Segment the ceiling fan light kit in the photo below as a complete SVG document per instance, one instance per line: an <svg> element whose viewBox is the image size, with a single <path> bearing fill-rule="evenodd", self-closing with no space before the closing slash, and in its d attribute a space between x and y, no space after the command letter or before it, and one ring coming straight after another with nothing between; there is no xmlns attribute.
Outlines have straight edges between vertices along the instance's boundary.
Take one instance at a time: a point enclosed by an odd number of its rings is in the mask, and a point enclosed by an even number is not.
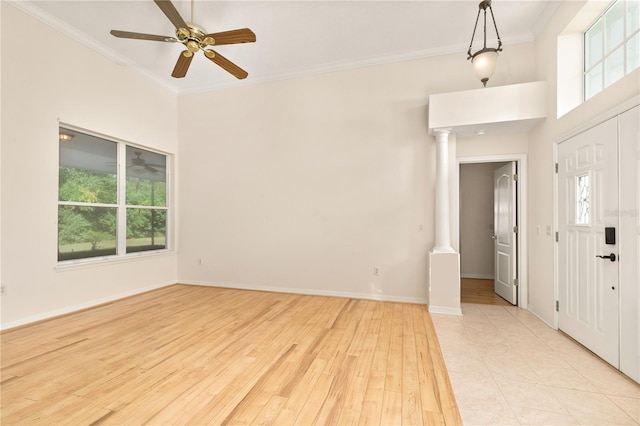
<svg viewBox="0 0 640 426"><path fill-rule="evenodd" d="M74 135L68 133L60 132L59 135L59 141L62 142L70 142L74 137Z"/></svg>
<svg viewBox="0 0 640 426"><path fill-rule="evenodd" d="M471 60L474 71L485 87L489 79L494 72L497 64L498 52L502 51L502 43L498 31L491 5L491 0L483 0L479 5L478 12L471 40L467 54L467 59ZM484 30L483 44L483 48L472 54L471 51L481 12L484 12L483 26ZM497 47L493 48L487 46L487 9L489 9L497 38Z"/></svg>
<svg viewBox="0 0 640 426"><path fill-rule="evenodd" d="M248 73L232 62L210 49L210 46L230 44L248 43L256 41L256 35L248 28L208 34L203 28L191 22L185 22L170 0L153 0L156 4L174 25L176 37L172 37L115 30L110 30L112 35L119 38L139 39L183 44L188 49L180 53L178 60L171 75L175 78L181 78L185 76L190 65L193 55L201 50L206 57L239 79L247 78ZM192 22L193 20L193 0L192 1Z"/></svg>

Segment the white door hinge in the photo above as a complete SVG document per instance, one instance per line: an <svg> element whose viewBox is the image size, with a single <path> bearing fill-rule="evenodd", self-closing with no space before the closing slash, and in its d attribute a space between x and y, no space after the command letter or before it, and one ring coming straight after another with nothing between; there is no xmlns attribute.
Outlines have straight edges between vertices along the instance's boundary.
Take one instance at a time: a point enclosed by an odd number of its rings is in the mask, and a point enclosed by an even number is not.
<svg viewBox="0 0 640 426"><path fill-rule="evenodd" d="M518 278L514 278L513 283L514 286L518 286L519 284L519 280Z"/></svg>

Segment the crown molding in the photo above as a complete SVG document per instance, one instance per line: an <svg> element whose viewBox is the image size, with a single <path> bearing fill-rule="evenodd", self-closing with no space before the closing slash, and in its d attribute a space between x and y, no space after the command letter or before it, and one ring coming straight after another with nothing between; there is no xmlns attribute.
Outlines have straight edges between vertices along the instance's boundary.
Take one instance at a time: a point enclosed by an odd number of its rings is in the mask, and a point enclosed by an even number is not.
<svg viewBox="0 0 640 426"><path fill-rule="evenodd" d="M468 46L459 44L432 49L428 49L393 53L347 61L330 63L295 71L254 76L243 81L231 80L227 82L211 84L200 84L184 88L178 88L170 84L165 80L143 69L133 61L89 37L84 33L37 7L29 0L2 0L51 27L97 53L150 81L177 95L190 94L241 87L292 79L296 79L325 74L352 70L369 67L415 60L420 60L438 56L453 54L460 54L464 56ZM508 40L509 45L535 41L532 32L517 37L513 37ZM547 9L552 14L558 6L546 8L543 15L547 17ZM538 22L545 22L549 19L541 17Z"/></svg>
<svg viewBox="0 0 640 426"><path fill-rule="evenodd" d="M218 83L211 85L200 85L178 90L179 95L198 93L272 82L309 77L311 76L358 69L402 62L424 59L452 54L460 54L465 57L468 46L460 44L431 49L418 50L377 56L348 61L325 64L316 67L290 72L278 73L260 76L255 76L248 80ZM506 46L535 41L533 35L531 33L511 38Z"/></svg>
<svg viewBox="0 0 640 426"><path fill-rule="evenodd" d="M562 2L560 1L552 1L548 2L533 26L532 31L533 37L536 38L540 35L553 15L557 12Z"/></svg>

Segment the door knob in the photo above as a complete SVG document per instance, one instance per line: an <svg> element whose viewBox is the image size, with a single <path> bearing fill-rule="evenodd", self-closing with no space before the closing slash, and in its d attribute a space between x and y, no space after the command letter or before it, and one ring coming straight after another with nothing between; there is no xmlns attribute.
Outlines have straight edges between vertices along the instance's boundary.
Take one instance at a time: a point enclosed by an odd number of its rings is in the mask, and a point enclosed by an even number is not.
<svg viewBox="0 0 640 426"><path fill-rule="evenodd" d="M615 262L616 258L616 255L613 253L612 253L608 255L596 255L596 257L603 259L608 259L612 262Z"/></svg>

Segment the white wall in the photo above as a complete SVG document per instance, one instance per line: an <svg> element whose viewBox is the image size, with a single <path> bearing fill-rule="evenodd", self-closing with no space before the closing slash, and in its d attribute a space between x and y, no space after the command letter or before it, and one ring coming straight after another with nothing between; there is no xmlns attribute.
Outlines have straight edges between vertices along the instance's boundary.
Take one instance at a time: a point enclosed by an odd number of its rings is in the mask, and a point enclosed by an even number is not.
<svg viewBox="0 0 640 426"><path fill-rule="evenodd" d="M179 152L180 178L179 279L183 282L245 286L267 289L354 295L401 300L426 300L428 283L427 254L434 242L435 141L427 133L427 95L480 87L463 53L208 93L182 96L179 103L180 143ZM532 43L506 47L499 68L491 83L497 85L533 81L534 55ZM453 137L451 157L455 160L455 141ZM373 275L374 267L380 267L380 276ZM452 175L458 173L451 163Z"/></svg>
<svg viewBox="0 0 640 426"><path fill-rule="evenodd" d="M495 250L493 237L494 233L494 170L500 166L495 163L477 163L473 164L460 164L460 272L462 278L477 278L494 279L494 258Z"/></svg>
<svg viewBox="0 0 640 426"><path fill-rule="evenodd" d="M177 261L174 255L157 256L129 262L104 264L87 268L57 270L57 238L58 120L83 128L171 153L177 150L177 101L175 95L144 80L4 2L0 2L1 14L2 93L1 164L2 221L1 280L9 292L1 297L3 328L61 313L153 287L176 282ZM37 46L24 45L25 34L29 34L29 40L40 40Z"/></svg>

